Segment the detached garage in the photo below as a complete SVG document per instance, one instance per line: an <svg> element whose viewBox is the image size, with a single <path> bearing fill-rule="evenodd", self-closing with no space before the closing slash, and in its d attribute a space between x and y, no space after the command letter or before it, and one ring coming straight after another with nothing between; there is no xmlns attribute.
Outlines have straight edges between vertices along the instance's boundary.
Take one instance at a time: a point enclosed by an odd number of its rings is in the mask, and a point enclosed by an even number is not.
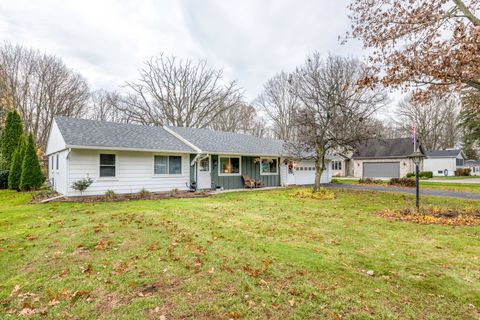
<svg viewBox="0 0 480 320"><path fill-rule="evenodd" d="M363 162L363 178L400 178L400 162Z"/></svg>
<svg viewBox="0 0 480 320"><path fill-rule="evenodd" d="M411 159L409 159L409 155L413 153L414 147L411 138L399 138L395 139L371 139L360 144L352 156L353 164L353 173L355 178L399 178L404 177L410 172L414 172L414 165ZM421 144L419 150L424 153Z"/></svg>

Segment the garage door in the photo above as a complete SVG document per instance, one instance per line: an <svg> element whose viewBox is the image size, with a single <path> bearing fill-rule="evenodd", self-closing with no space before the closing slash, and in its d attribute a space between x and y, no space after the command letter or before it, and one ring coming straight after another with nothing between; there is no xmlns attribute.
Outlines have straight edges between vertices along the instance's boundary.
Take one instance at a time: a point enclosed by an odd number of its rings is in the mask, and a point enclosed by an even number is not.
<svg viewBox="0 0 480 320"><path fill-rule="evenodd" d="M363 178L400 178L400 162L377 162L373 163L363 162Z"/></svg>
<svg viewBox="0 0 480 320"><path fill-rule="evenodd" d="M307 185L314 184L315 182L315 165L313 161L302 161L297 164L295 172L295 183L298 185Z"/></svg>

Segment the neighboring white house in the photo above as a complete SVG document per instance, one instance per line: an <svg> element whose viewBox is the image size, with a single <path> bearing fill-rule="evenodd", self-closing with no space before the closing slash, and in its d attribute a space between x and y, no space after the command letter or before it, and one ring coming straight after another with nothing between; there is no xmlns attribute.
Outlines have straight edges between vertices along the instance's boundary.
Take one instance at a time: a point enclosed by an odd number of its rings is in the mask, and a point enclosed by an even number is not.
<svg viewBox="0 0 480 320"><path fill-rule="evenodd" d="M424 171L432 171L434 176L454 176L457 169L464 168L464 161L465 157L462 151L458 149L448 149L446 150L434 150L426 152L426 157L423 162L424 162Z"/></svg>
<svg viewBox="0 0 480 320"><path fill-rule="evenodd" d="M71 187L74 181L89 178L95 180L84 195L103 195L108 189L118 193L135 193L144 188L152 192L170 191L173 189L188 190L192 182L196 183L199 189L213 189L217 188L234 189L244 187L243 178L248 177L260 181L266 186L279 186L309 184L314 184L315 170L314 161L306 159L300 160L287 156L284 147L284 142L280 140L258 138L249 135L221 132L204 129L146 126L60 117L55 117L48 140L46 154L49 160L49 181L56 191L67 196L81 195ZM330 182L332 175L330 161L322 177L322 183Z"/></svg>
<svg viewBox="0 0 480 320"><path fill-rule="evenodd" d="M470 169L471 170L470 173L472 176L480 176L480 160L466 160L465 163L465 167Z"/></svg>

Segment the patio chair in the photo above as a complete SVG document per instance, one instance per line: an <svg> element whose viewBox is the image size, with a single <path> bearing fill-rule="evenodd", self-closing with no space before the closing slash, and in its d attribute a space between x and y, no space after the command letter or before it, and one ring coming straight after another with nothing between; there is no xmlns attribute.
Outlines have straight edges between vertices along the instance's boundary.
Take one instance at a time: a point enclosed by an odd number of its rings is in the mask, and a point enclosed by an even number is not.
<svg viewBox="0 0 480 320"><path fill-rule="evenodd" d="M248 176L244 175L242 177L244 181L244 188L254 188L256 187L256 183L254 179L252 179Z"/></svg>
<svg viewBox="0 0 480 320"><path fill-rule="evenodd" d="M265 187L265 185L263 181L261 180L254 180L255 182L255 187L258 188Z"/></svg>

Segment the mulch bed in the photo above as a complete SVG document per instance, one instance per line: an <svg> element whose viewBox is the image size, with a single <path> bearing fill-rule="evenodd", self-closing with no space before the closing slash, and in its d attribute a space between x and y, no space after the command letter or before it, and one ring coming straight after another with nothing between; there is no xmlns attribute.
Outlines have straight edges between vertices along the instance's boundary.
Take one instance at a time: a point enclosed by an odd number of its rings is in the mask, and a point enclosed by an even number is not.
<svg viewBox="0 0 480 320"><path fill-rule="evenodd" d="M387 209L377 212L378 215L390 219L402 221L407 221L422 224L434 224L454 226L471 226L480 225L480 209L468 208L458 209L425 207L427 208L422 208L418 211L413 208L407 208L396 210Z"/></svg>
<svg viewBox="0 0 480 320"><path fill-rule="evenodd" d="M117 194L108 197L104 195L94 196L86 196L64 197L52 200L51 202L75 202L84 203L107 202L118 202L136 200L157 200L161 199L182 198L199 198L208 197L210 193L202 191L198 192L180 191L174 192L152 192L147 195L142 196L139 194ZM53 198L56 194L50 193L47 195L49 196L40 194L33 196L30 203L39 203L44 200L49 198Z"/></svg>

